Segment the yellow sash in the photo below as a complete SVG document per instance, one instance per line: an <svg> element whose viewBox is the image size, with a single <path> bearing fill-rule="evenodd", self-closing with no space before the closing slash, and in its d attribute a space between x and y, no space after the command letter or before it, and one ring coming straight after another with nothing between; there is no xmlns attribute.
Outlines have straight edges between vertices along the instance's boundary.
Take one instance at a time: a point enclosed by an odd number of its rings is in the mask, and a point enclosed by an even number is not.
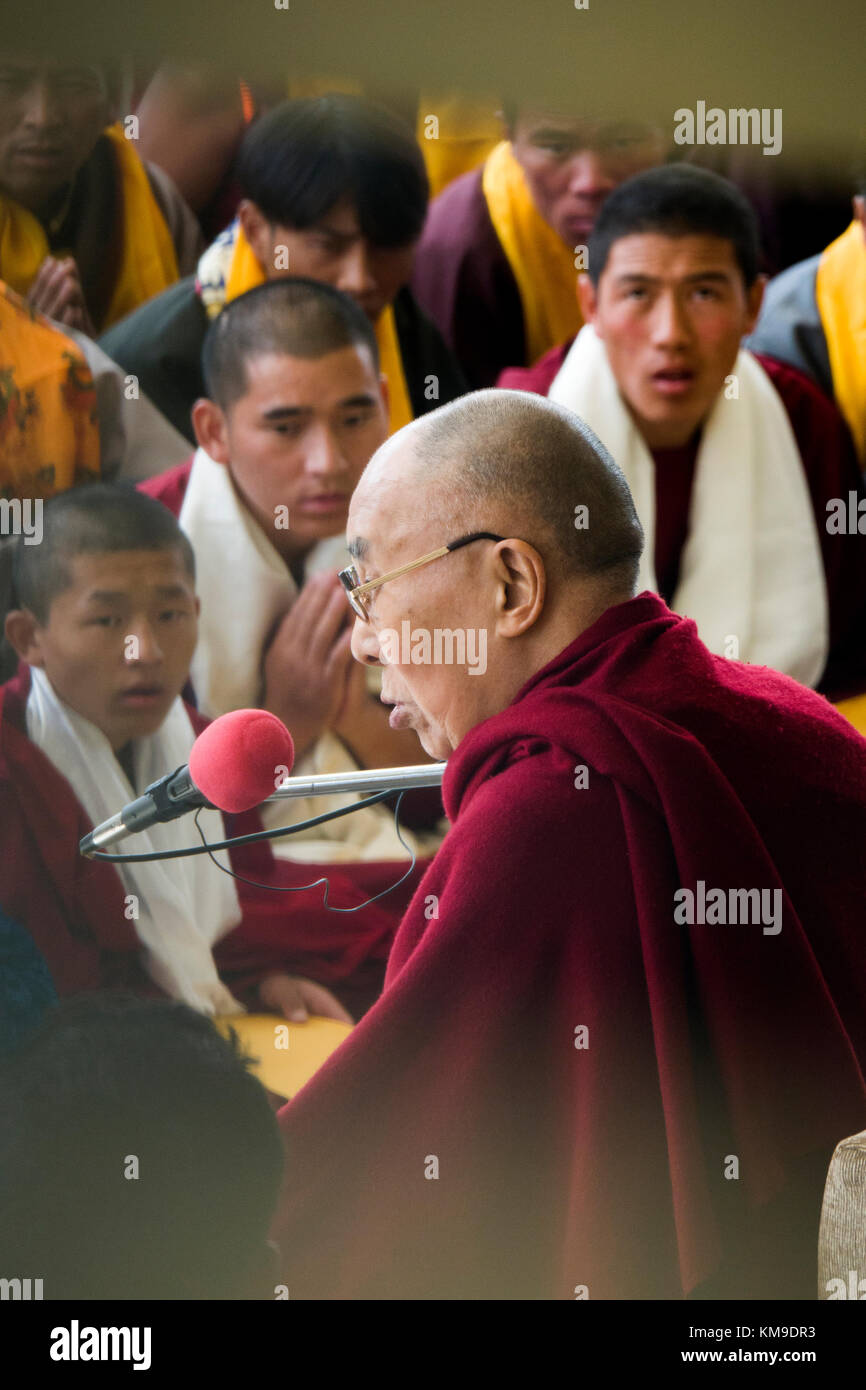
<svg viewBox="0 0 866 1390"><path fill-rule="evenodd" d="M121 214L120 242L121 250L118 272L104 320L95 326L102 331L176 281L179 273L174 247L165 220L152 191L144 165L118 123L104 131L112 144L120 182ZM22 206L0 195L0 272L7 284L20 294L26 294L49 250L48 239L38 218ZM106 229L106 239L114 233Z"/></svg>
<svg viewBox="0 0 866 1390"><path fill-rule="evenodd" d="M419 101L416 136L424 157L432 199L457 177L480 166L502 139L502 122L497 113L495 99L474 100L461 96L445 96L422 92Z"/></svg>
<svg viewBox="0 0 866 1390"><path fill-rule="evenodd" d="M89 367L78 346L0 282L0 497L27 499L46 499L84 481L100 476L100 446L94 382Z"/></svg>
<svg viewBox="0 0 866 1390"><path fill-rule="evenodd" d="M517 283L523 310L527 355L526 365L530 365L547 351L574 336L583 324L576 297L576 274L573 252L543 218L535 206L521 167L512 152L508 141L499 144L486 161L482 178L482 188L493 225Z"/></svg>
<svg viewBox="0 0 866 1390"><path fill-rule="evenodd" d="M380 358L380 369L387 382L389 397L390 431L392 433L412 421L413 415L401 357L393 311L390 305L379 315L375 328ZM243 293L265 282L266 277L242 229L239 225L226 281L225 302L229 302Z"/></svg>
<svg viewBox="0 0 866 1390"><path fill-rule="evenodd" d="M819 262L816 279L816 299L827 343L835 398L851 430L861 465L866 467L866 247L862 225L856 219L847 230L825 250Z"/></svg>

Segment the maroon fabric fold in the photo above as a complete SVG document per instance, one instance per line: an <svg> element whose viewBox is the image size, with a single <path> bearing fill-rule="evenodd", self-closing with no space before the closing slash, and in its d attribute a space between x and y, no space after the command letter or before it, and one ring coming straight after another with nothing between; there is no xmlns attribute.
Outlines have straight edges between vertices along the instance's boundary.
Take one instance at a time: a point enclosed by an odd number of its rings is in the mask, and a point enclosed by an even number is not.
<svg viewBox="0 0 866 1390"><path fill-rule="evenodd" d="M835 1143L866 1123L866 949L863 944L866 743L824 699L776 673L711 656L693 627L649 593L611 609L524 686L510 706L469 733L449 760L443 791L452 828L410 905L391 952L384 995L339 1050L280 1115L291 1159L275 1234L282 1246L291 1297L573 1298L585 1288L590 1298L813 1297L822 1181ZM721 889L735 921L716 922L704 901ZM689 890L705 921L677 921L681 890ZM764 890L766 911L730 890Z"/></svg>

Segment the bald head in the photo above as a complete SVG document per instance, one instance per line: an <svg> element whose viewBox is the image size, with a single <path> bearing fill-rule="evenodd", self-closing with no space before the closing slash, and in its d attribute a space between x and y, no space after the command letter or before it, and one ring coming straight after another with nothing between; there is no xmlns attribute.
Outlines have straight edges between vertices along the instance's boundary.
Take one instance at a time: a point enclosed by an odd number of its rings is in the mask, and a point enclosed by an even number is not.
<svg viewBox="0 0 866 1390"><path fill-rule="evenodd" d="M605 449L577 415L540 397L518 392L489 390L465 396L399 431L374 454L353 496L348 521L348 546L356 560L364 607L353 630L352 649L357 660L382 665L382 700L392 706L392 728L412 727L430 756L447 757L469 730L507 706L530 677L545 666L612 607L630 600L635 592L643 535L625 479Z"/></svg>
<svg viewBox="0 0 866 1390"><path fill-rule="evenodd" d="M419 419L386 444L371 462L368 481L375 486L376 475L401 453L403 482L419 500L423 495L425 512L450 539L480 529L518 535L539 549L549 570L565 580L594 578L613 594L629 597L633 594L644 538L627 483L615 461L586 424L574 413L542 397L519 391L485 390L469 394ZM407 461L403 445L412 445Z"/></svg>

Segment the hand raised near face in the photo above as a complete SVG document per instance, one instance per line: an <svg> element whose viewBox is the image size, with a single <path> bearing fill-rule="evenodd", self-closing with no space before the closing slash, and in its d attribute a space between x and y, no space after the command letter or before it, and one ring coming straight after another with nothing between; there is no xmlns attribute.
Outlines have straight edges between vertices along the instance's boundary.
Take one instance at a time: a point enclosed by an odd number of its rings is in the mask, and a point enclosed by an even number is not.
<svg viewBox="0 0 866 1390"><path fill-rule="evenodd" d="M71 256L60 260L48 256L43 261L27 294L27 300L37 310L60 323L93 337L95 332L85 301L77 264Z"/></svg>
<svg viewBox="0 0 866 1390"><path fill-rule="evenodd" d="M348 674L353 662L350 648L352 620L343 589L335 573L317 574L307 581L291 608L276 628L263 658L264 707L282 720L292 734L297 758L301 757L324 731L331 728L344 702Z"/></svg>

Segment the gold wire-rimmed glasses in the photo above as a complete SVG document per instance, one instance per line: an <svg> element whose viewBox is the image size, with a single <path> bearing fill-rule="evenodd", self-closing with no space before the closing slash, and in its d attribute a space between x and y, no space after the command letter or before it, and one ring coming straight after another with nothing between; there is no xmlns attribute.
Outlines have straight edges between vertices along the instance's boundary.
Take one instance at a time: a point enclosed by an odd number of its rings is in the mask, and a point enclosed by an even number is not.
<svg viewBox="0 0 866 1390"><path fill-rule="evenodd" d="M370 619L364 596L369 592L397 577L431 562L479 539L486 539L498 542L506 538L495 534L486 532L477 532L458 539L375 579L361 584L355 566L351 565L339 572L339 578L345 589L348 600L355 614L369 624Z"/></svg>

